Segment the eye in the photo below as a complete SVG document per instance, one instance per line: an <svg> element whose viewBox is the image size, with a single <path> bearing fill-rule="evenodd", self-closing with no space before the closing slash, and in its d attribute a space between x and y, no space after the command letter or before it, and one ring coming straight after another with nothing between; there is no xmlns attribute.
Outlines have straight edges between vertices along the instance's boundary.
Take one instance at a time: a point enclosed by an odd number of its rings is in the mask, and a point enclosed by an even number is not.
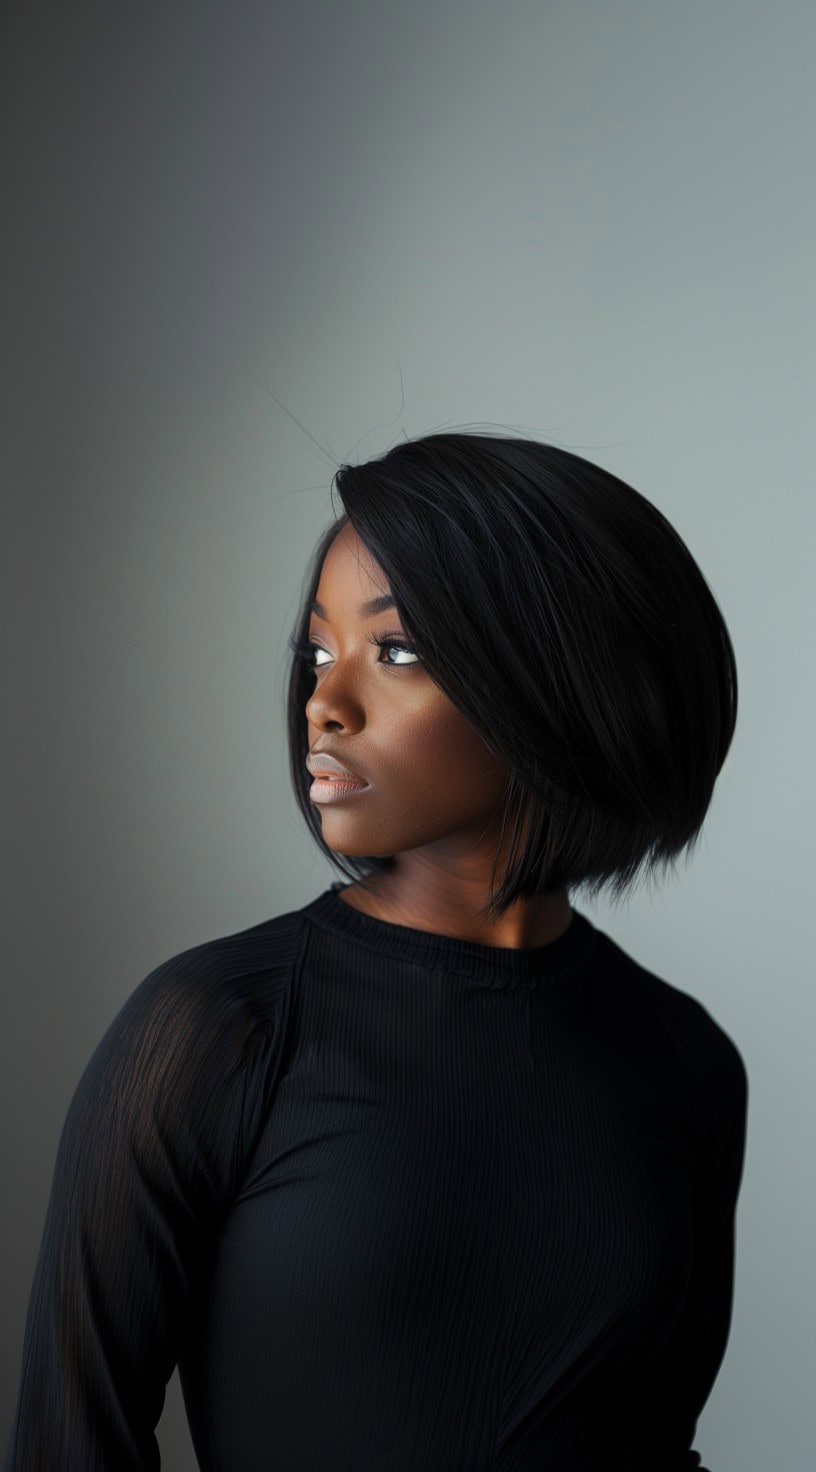
<svg viewBox="0 0 816 1472"><path fill-rule="evenodd" d="M387 659L377 661L393 668L404 667L421 663L421 658L413 647L396 636L382 635L370 635L368 641L382 649L395 650L408 657L393 663ZM289 640L289 646L296 657L303 660L313 669L318 669L331 662L331 658L321 646L311 641L302 644L292 636ZM327 654L326 662L317 660L318 654Z"/></svg>
<svg viewBox="0 0 816 1472"><path fill-rule="evenodd" d="M379 636L373 635L369 637L369 641L383 649L399 651L409 656L407 660L398 662L402 664L420 663L420 658L415 649L406 642L392 636Z"/></svg>

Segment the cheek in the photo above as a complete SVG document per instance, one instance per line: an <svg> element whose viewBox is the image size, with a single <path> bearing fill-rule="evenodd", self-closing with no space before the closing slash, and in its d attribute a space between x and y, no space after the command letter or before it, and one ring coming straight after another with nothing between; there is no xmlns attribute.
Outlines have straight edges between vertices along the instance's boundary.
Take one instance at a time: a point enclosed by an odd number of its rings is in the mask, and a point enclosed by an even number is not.
<svg viewBox="0 0 816 1472"><path fill-rule="evenodd" d="M425 787L430 794L439 795L448 807L461 799L466 806L483 797L494 799L503 789L505 778L504 769L487 747L482 739L458 711L446 700L422 711L402 712L394 749L400 753L399 767L403 774L409 773L419 787Z"/></svg>

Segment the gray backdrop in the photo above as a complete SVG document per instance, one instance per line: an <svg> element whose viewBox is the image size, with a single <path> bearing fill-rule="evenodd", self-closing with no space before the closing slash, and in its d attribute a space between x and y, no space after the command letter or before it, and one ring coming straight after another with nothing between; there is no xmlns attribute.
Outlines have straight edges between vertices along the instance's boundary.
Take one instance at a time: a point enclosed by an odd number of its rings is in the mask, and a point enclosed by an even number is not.
<svg viewBox="0 0 816 1472"><path fill-rule="evenodd" d="M18 1380L25 1312L64 1112L89 1054L125 998L152 967L183 948L305 903L336 876L311 845L288 787L282 705L286 643L308 554L333 511L328 486L338 460L375 455L401 435L475 426L538 435L597 460L650 496L686 539L717 595L734 639L741 681L738 729L695 860L660 893L642 892L615 915L598 905L584 910L646 965L702 1000L738 1043L750 1071L749 1142L738 1220L736 1300L729 1349L694 1443L717 1472L809 1468L813 1445L814 1276L812 891L813 723L814 57L816 10L807 0L582 0L291 1L229 4L8 3L2 8L3 316L4 775L3 1192L3 1447ZM176 1374L158 1431L167 1472L194 1468Z"/></svg>

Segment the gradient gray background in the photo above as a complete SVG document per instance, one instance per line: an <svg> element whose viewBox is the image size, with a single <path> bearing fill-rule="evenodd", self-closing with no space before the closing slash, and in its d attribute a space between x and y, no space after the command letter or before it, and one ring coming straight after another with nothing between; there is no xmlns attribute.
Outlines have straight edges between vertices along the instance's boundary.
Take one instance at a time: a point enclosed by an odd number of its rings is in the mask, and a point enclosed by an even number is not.
<svg viewBox="0 0 816 1472"><path fill-rule="evenodd" d="M333 509L328 485L335 465L438 427L518 429L575 450L627 479L660 507L687 541L716 594L733 636L741 681L738 726L696 857L676 880L616 911L584 904L585 913L646 965L700 999L737 1041L750 1073L749 1143L739 1211L735 1308L727 1356L694 1441L715 1472L809 1468L814 1442L813 918L813 645L814 189L816 9L804 0L538 3L237 3L207 4L5 4L2 17L3 315L4 773L3 1281L2 1447L18 1383L24 1319L62 1119L83 1067L113 1015L149 969L183 948L305 903L337 876L311 844L288 786L283 717L285 651L307 559ZM176 1373L158 1431L167 1472L195 1467Z"/></svg>

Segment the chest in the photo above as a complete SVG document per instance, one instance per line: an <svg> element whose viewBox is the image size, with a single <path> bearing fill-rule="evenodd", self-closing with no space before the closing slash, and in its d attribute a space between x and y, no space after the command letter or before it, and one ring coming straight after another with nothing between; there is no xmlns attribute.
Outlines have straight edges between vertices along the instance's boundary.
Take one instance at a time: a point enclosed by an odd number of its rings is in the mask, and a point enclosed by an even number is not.
<svg viewBox="0 0 816 1472"><path fill-rule="evenodd" d="M426 992L370 997L364 1007L343 1006L343 993L332 990L303 1007L275 1100L219 1243L222 1269L240 1281L255 1312L340 1319L349 1314L381 1336L437 1331L441 1320L461 1334L477 1299L509 1339L530 1333L558 1341L582 1321L632 1340L662 1331L682 1304L693 1260L695 1134L667 1070L640 1049L587 1027L579 1014L538 1006L535 993L463 989L457 997Z"/></svg>

